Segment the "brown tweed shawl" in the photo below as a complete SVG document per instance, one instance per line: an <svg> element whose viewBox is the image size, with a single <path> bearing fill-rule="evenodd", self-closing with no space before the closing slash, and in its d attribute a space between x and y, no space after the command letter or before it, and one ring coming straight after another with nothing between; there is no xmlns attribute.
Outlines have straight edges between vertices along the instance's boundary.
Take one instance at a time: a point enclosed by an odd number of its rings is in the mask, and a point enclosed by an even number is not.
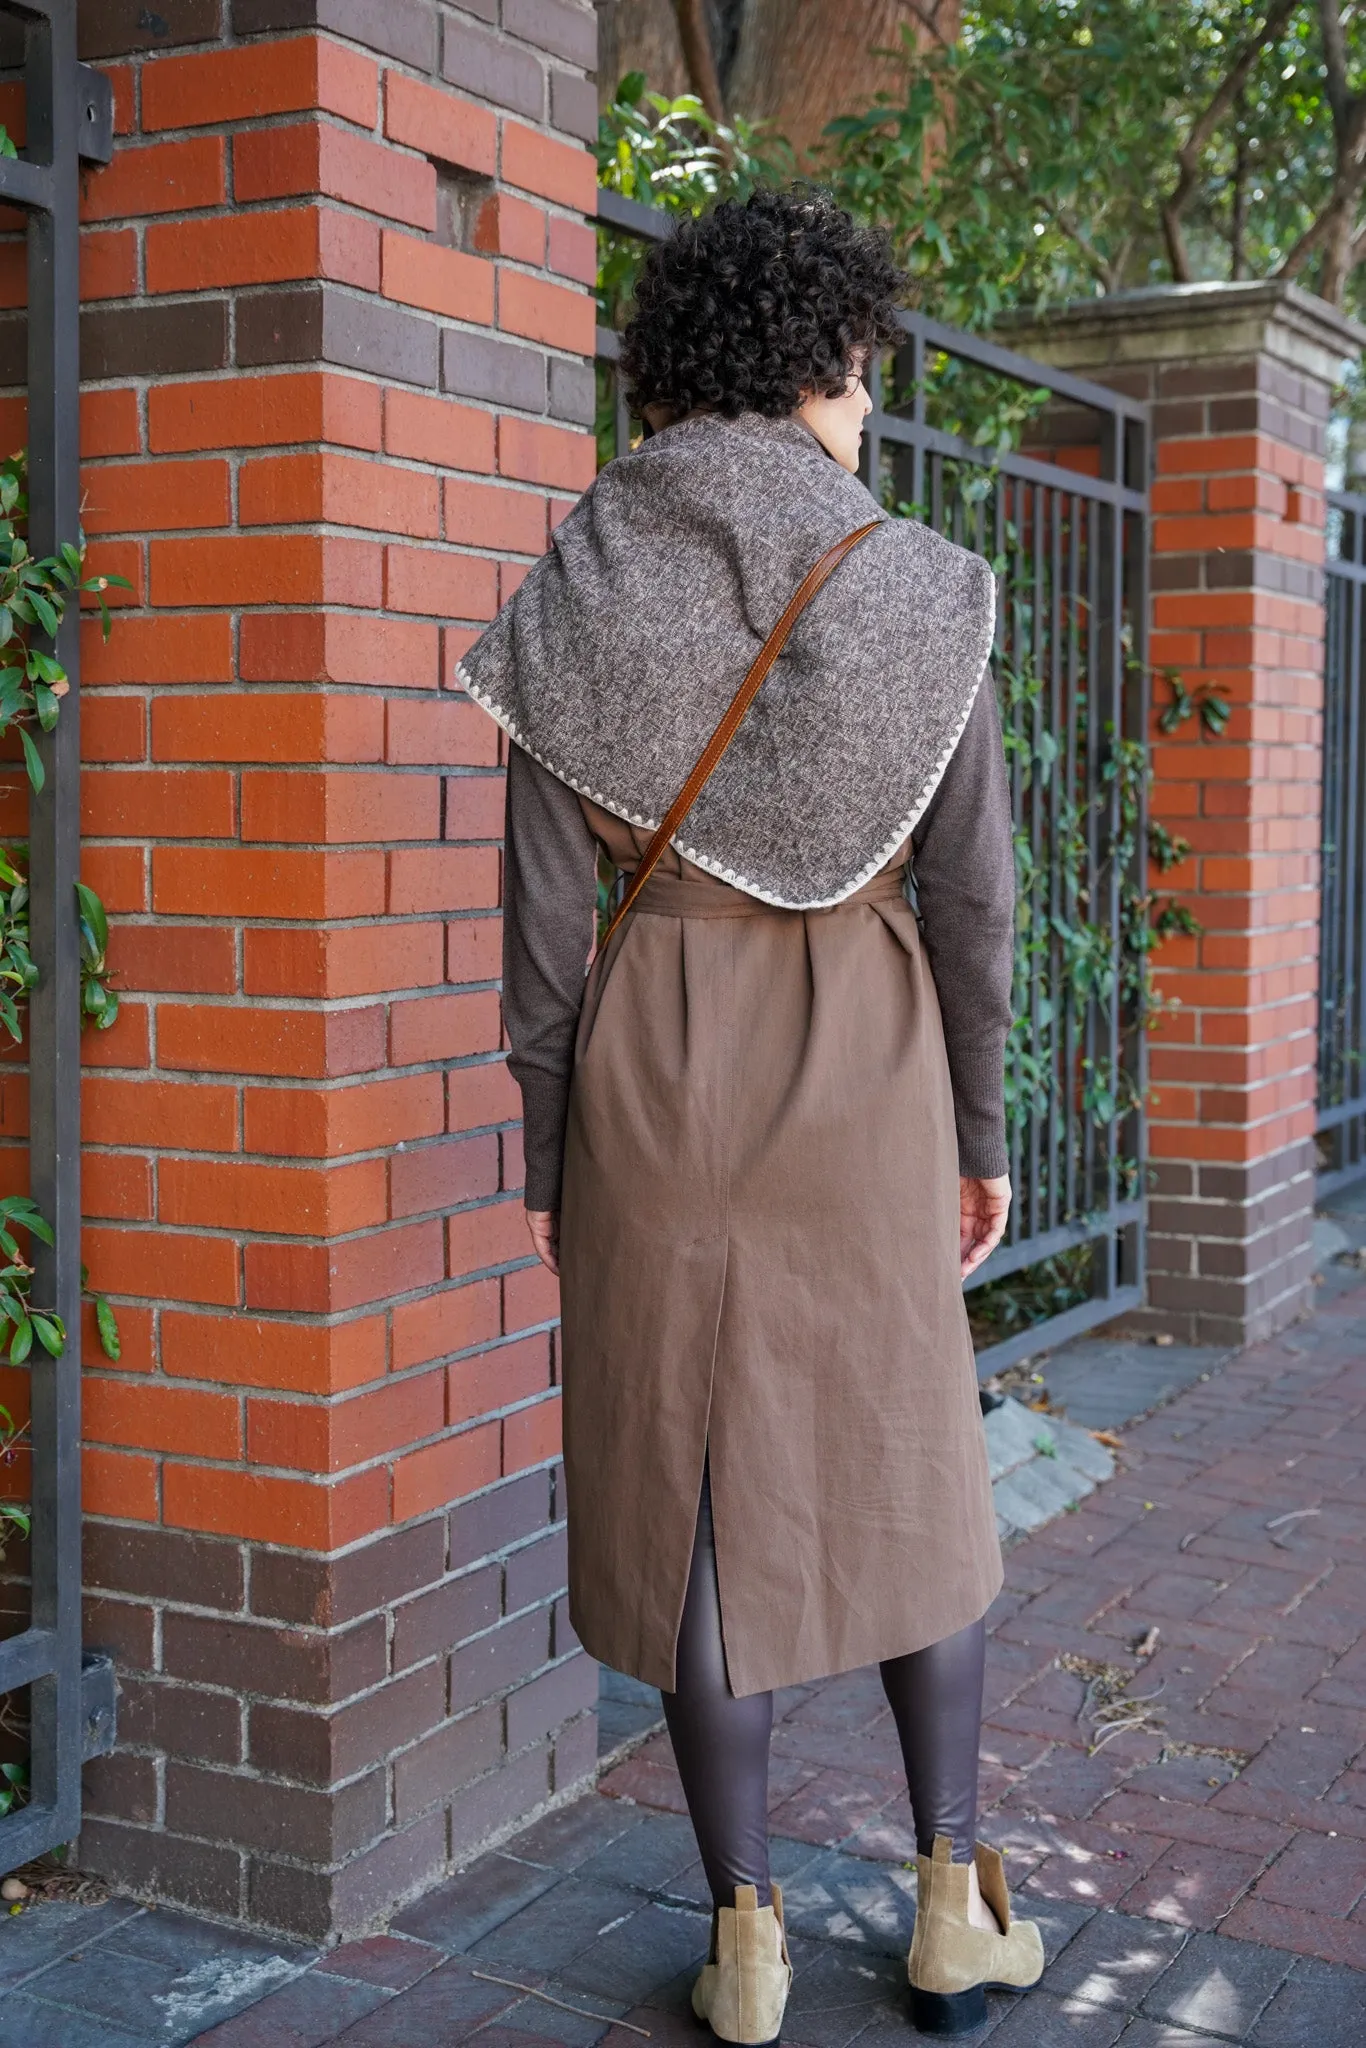
<svg viewBox="0 0 1366 2048"><path fill-rule="evenodd" d="M629 822L653 829L679 790L773 624L807 570L833 542L880 511L866 487L836 463L799 419L690 416L608 465L557 529L551 547L466 657L459 672L467 692L557 778ZM922 815L958 742L992 647L996 590L989 564L916 521L891 517L852 552L809 606L673 844L688 859L758 899L788 908L830 907L850 895L887 862Z"/></svg>

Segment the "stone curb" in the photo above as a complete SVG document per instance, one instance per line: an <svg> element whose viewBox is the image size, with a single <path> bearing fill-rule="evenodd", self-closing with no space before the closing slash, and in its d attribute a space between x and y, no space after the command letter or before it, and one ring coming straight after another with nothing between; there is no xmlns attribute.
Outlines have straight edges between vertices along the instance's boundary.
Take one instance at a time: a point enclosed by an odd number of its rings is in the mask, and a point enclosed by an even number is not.
<svg viewBox="0 0 1366 2048"><path fill-rule="evenodd" d="M1087 1430L1061 1418L1034 1411L1010 1396L983 1418L998 1530L1003 1542L1032 1531L1074 1505L1115 1472L1115 1459Z"/></svg>

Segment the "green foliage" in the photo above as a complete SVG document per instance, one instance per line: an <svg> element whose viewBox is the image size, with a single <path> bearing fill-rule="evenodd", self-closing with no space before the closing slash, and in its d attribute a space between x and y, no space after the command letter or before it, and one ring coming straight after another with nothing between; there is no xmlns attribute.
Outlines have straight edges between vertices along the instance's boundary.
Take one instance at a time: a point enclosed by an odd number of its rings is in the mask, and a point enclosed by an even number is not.
<svg viewBox="0 0 1366 2048"><path fill-rule="evenodd" d="M600 120L597 150L599 185L674 214L698 214L719 198L746 198L758 184L788 182L796 164L789 146L759 123L738 116L730 127L714 123L699 99L689 93L672 99L647 89L644 75L638 72L625 75ZM645 248L637 238L600 228L598 295L604 325L621 326Z"/></svg>
<svg viewBox="0 0 1366 2048"><path fill-rule="evenodd" d="M129 587L125 578L113 576L82 577L83 549L64 542L55 556L37 558L30 554L24 530L27 522L26 457L23 451L0 460L0 736L13 729L18 733L30 784L36 793L44 786L44 770L30 731L34 724L45 733L56 727L61 699L70 687L64 668L39 642L55 642L70 597L87 591L98 598L106 638L111 624L105 592L112 586Z"/></svg>
<svg viewBox="0 0 1366 2048"><path fill-rule="evenodd" d="M93 1023L98 1030L108 1029L118 1017L118 996L109 984L107 967L108 927L104 906L96 893L80 881L76 885L79 916L81 960L81 999L83 1020Z"/></svg>
<svg viewBox="0 0 1366 2048"><path fill-rule="evenodd" d="M831 123L824 169L844 203L889 227L922 304L956 324L982 329L1009 307L1031 308L1171 279L1260 276L1274 274L1326 203L1334 178L1334 124L1325 86L1316 8L1291 6L1208 125L1203 122L1240 49L1259 37L1268 11L1239 0L1090 0L969 0L958 41L917 51L911 28L902 30L903 87L880 104ZM1359 10L1347 10L1345 32L1352 69L1366 61L1366 27ZM1182 180L1181 151L1192 144L1188 185L1174 237L1162 219Z"/></svg>
<svg viewBox="0 0 1366 2048"><path fill-rule="evenodd" d="M29 1778L28 1766L24 1763L6 1762L0 1765L0 1818L10 1812L21 1802L28 1788Z"/></svg>
<svg viewBox="0 0 1366 2048"><path fill-rule="evenodd" d="M1201 683L1193 691L1188 688L1179 674L1172 670L1164 670L1161 677L1169 689L1169 701L1156 716L1159 729L1164 735L1174 734L1183 723L1197 715L1204 731L1216 737L1223 733L1231 715L1231 708L1223 685L1207 682Z"/></svg>
<svg viewBox="0 0 1366 2048"><path fill-rule="evenodd" d="M0 848L0 1023L16 1042L22 1035L20 1005L26 1002L39 975L29 950L29 892L24 866L25 848ZM104 1031L116 1021L119 1006L117 994L110 984L107 961L108 931L106 912L97 894L85 884L76 883L80 939L81 1002L83 1020Z"/></svg>
<svg viewBox="0 0 1366 2048"><path fill-rule="evenodd" d="M1091 1296L1094 1253L1091 1243L1084 1243L985 1285L966 1296L969 1323L976 1344L982 1348L1056 1317L1085 1302Z"/></svg>
<svg viewBox="0 0 1366 2048"><path fill-rule="evenodd" d="M0 1498L0 1562L4 1556L7 1542L15 1532L26 1540L30 1532L31 1519L27 1509L19 1503ZM16 1424L7 1408L0 1403L0 1470L12 1466L19 1446L27 1434L28 1423Z"/></svg>
<svg viewBox="0 0 1366 2048"><path fill-rule="evenodd" d="M54 1243L53 1230L28 1196L0 1198L0 1250L7 1262L0 1270L0 1321L9 1326L8 1353L11 1364L22 1364L29 1358L35 1338L51 1357L61 1356L67 1334L60 1318L50 1311L35 1311L29 1297L33 1268L22 1253L16 1231L23 1230L50 1246Z"/></svg>
<svg viewBox="0 0 1366 2048"><path fill-rule="evenodd" d="M85 591L97 597L106 637L111 623L105 592L112 586L130 587L122 576L83 577L84 549L65 542L53 557L33 557L27 543L26 457L22 451L0 461L0 735L12 730L18 734L30 786L35 794L44 789L44 768L30 728L49 733L56 726L70 681L49 647L54 646L69 602ZM67 1332L54 1311L34 1307L31 1296L33 1267L24 1255L18 1232L52 1245L52 1228L28 1196L0 1199L0 1344L14 1365L28 1361L35 1344L55 1359L63 1353ZM22 1035L21 1011L39 977L30 949L29 894L22 847L0 848L0 1023L16 1042ZM82 1019L106 1030L118 1016L118 997L108 982L108 918L96 892L77 882ZM118 1357L117 1325L107 1302L96 1298L96 1316L105 1355ZM0 1501L0 1522L26 1526L23 1509ZM0 1429L0 1455L14 1441Z"/></svg>

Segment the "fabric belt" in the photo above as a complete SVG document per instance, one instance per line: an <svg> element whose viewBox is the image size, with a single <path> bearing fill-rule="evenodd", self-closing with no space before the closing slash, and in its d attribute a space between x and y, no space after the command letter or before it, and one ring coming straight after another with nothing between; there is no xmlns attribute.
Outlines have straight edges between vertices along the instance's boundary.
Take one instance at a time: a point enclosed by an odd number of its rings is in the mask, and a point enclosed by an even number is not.
<svg viewBox="0 0 1366 2048"><path fill-rule="evenodd" d="M636 914L688 918L729 918L763 916L829 915L852 906L906 900L904 867L885 869L840 904L821 911L807 912L769 904L717 879L655 872L649 877L634 907Z"/></svg>

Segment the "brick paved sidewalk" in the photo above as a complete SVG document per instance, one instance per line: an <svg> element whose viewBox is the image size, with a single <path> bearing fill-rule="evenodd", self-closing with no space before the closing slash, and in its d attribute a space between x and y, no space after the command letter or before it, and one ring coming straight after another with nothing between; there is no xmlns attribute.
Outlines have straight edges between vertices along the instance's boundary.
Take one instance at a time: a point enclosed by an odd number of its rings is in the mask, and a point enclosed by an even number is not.
<svg viewBox="0 0 1366 2048"><path fill-rule="evenodd" d="M1220 2041L1258 2048L1366 2048L1366 1333L1366 1290L1356 1289L1281 1340L1245 1355L1128 1432L1116 1478L1012 1552L991 1642L982 1833L1005 1851L1020 1908L1043 1921L1050 1962L1044 1985L1025 1999L991 1997L992 2048L1191 2048ZM317 1956L120 1900L95 1909L40 1907L0 1926L0 2048L331 2048L638 2047L645 2029L655 2048L697 2043L685 1996L708 1932L704 1892L666 1740L657 1735L588 1797L544 1820L395 1917L390 1933ZM893 1732L873 1673L858 1673L784 1695L772 1755L775 1870L786 1884L797 1976L784 2035L797 2048L898 2048L911 2041L902 1988L914 1893L909 1820ZM533 1984L580 2013L524 1993Z"/></svg>

